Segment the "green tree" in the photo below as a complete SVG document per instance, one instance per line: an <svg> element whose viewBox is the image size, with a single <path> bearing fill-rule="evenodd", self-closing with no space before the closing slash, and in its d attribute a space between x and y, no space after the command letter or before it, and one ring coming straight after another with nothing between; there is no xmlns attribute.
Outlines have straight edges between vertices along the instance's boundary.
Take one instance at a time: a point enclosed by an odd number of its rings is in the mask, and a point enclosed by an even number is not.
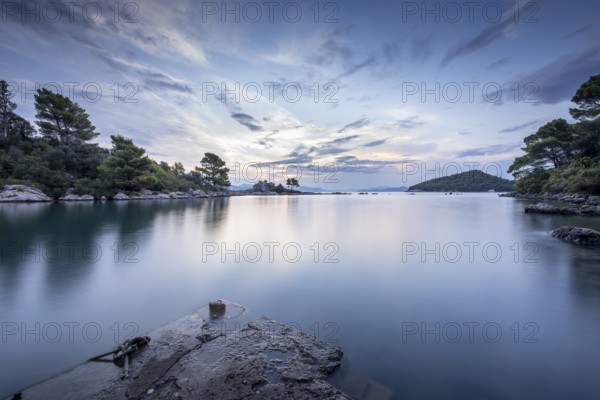
<svg viewBox="0 0 600 400"><path fill-rule="evenodd" d="M294 187L298 187L299 185L299 183L297 179L295 178L287 178L286 180L286 184L290 190L293 190Z"/></svg>
<svg viewBox="0 0 600 400"><path fill-rule="evenodd" d="M226 166L226 164L220 157L213 153L207 152L201 161L201 166L195 168L195 172L201 175L211 185L221 187L227 187L231 185L228 176L229 169Z"/></svg>
<svg viewBox="0 0 600 400"><path fill-rule="evenodd" d="M593 119L600 115L600 75L594 75L596 76L591 76L589 80L583 84L581 86L571 100L579 106L578 108L570 108L569 111L572 117L579 120Z"/></svg>
<svg viewBox="0 0 600 400"><path fill-rule="evenodd" d="M14 114L13 112L16 108L16 104L11 101L12 94L9 89L6 80L0 80L0 136L4 137L8 136Z"/></svg>
<svg viewBox="0 0 600 400"><path fill-rule="evenodd" d="M52 141L66 144L73 143L82 143L93 139L99 135L90 121L89 116L78 104L73 102L67 97L60 94L54 93L46 89L38 89L35 99L35 104L37 123L43 136Z"/></svg>
<svg viewBox="0 0 600 400"><path fill-rule="evenodd" d="M101 178L107 183L108 187L132 191L150 187L157 183L157 178L153 176L151 168L155 163L145 155L145 149L135 146L132 140L119 135L111 135L111 139L113 146L110 154L98 168Z"/></svg>
<svg viewBox="0 0 600 400"><path fill-rule="evenodd" d="M182 163L180 162L175 162L171 168L177 176L181 177L185 176L185 169Z"/></svg>

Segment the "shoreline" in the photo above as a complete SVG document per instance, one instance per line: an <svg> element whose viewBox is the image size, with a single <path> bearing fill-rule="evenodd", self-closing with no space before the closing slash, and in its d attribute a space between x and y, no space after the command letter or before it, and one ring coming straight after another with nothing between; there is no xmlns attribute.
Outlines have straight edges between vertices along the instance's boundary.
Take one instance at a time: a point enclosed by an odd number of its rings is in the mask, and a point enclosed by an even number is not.
<svg viewBox="0 0 600 400"><path fill-rule="evenodd" d="M286 192L282 193L270 192L230 191L231 190L219 191L192 190L185 192L176 192L162 193L150 191L144 189L138 192L131 192L129 195L122 191L113 196L102 196L98 198L91 195L76 195L69 191L64 195L57 199L51 198L41 191L26 185L18 184L6 185L0 190L0 204L9 203L74 203L106 201L119 201L166 200L181 200L199 198L214 198L244 196L280 196L313 195L347 195L352 193L344 192Z"/></svg>

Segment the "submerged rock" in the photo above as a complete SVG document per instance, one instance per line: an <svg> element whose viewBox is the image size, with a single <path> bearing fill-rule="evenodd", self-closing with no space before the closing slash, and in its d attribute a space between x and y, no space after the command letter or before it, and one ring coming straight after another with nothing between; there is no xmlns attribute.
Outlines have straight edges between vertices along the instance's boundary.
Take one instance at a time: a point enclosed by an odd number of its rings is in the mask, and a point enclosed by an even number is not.
<svg viewBox="0 0 600 400"><path fill-rule="evenodd" d="M562 227L555 229L551 232L551 236L555 237L566 242L578 245L587 246L600 246L600 232L593 229L587 228L578 227L562 226Z"/></svg>
<svg viewBox="0 0 600 400"><path fill-rule="evenodd" d="M51 202L52 198L49 197L45 194L39 190L23 185L5 185L0 193L0 202Z"/></svg>

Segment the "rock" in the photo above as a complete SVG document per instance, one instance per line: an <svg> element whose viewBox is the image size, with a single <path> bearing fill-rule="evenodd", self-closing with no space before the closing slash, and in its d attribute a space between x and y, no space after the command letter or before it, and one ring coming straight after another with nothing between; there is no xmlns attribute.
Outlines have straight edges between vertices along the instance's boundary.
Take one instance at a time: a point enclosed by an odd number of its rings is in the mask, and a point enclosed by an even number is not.
<svg viewBox="0 0 600 400"><path fill-rule="evenodd" d="M172 192L168 194L171 199L186 199L190 197L190 195L182 192Z"/></svg>
<svg viewBox="0 0 600 400"><path fill-rule="evenodd" d="M120 191L117 195L113 196L113 200L129 200L130 198L129 196L121 192Z"/></svg>
<svg viewBox="0 0 600 400"><path fill-rule="evenodd" d="M195 190L191 191L191 195L194 197L208 197L207 192L204 191L200 189L201 190Z"/></svg>
<svg viewBox="0 0 600 400"><path fill-rule="evenodd" d="M600 196L588 196L588 198L586 202L586 204L592 205L596 205L596 206L600 205Z"/></svg>
<svg viewBox="0 0 600 400"><path fill-rule="evenodd" d="M347 395L330 384L327 379L341 365L343 354L340 348L285 324L263 317L253 321L244 327L232 320L243 313L243 307L226 301L227 307L226 315L210 323L204 321L210 319L208 307L169 323L150 332L151 343L130 362L131 379L121 379L121 370L111 363L84 363L56 377L25 390L23 394L26 399L61 398L65 400L72 399L170 399L174 398L197 399L293 399L350 399Z"/></svg>
<svg viewBox="0 0 600 400"><path fill-rule="evenodd" d="M561 212L560 208L551 205L546 203L538 203L534 205L529 205L525 207L525 213L533 213L554 214L560 214Z"/></svg>
<svg viewBox="0 0 600 400"><path fill-rule="evenodd" d="M171 198L170 196L164 193L158 193L160 194L156 195L156 199L162 200L166 200Z"/></svg>
<svg viewBox="0 0 600 400"><path fill-rule="evenodd" d="M551 232L551 236L557 238L566 242L578 245L587 246L600 246L600 232L593 229L587 228L564 226L555 229Z"/></svg>
<svg viewBox="0 0 600 400"><path fill-rule="evenodd" d="M2 191L0 191L0 202L51 202L52 198L49 197L42 192L36 189L23 185L5 185Z"/></svg>
<svg viewBox="0 0 600 400"><path fill-rule="evenodd" d="M106 196L101 196L100 200L102 201L106 201L107 200Z"/></svg>
<svg viewBox="0 0 600 400"><path fill-rule="evenodd" d="M579 209L579 213L582 215L591 216L596 216L600 215L600 206L597 206L588 204L583 206Z"/></svg>
<svg viewBox="0 0 600 400"><path fill-rule="evenodd" d="M95 200L93 196L89 195L84 195L66 194L66 195L60 198L59 197L59 201L67 201L65 202L74 201L93 201Z"/></svg>

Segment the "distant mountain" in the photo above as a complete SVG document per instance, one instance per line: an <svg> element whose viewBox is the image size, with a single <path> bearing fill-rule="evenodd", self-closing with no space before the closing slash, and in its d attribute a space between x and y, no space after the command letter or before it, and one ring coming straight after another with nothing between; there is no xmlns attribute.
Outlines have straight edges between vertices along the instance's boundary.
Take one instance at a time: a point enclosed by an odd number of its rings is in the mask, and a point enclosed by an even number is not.
<svg viewBox="0 0 600 400"><path fill-rule="evenodd" d="M502 178L485 173L479 170L472 170L466 172L433 179L409 187L407 191L412 192L420 191L427 192L446 192L450 191L461 192L486 192L492 190L499 192L506 192L514 190L513 185L514 181L510 181Z"/></svg>
<svg viewBox="0 0 600 400"><path fill-rule="evenodd" d="M396 187L382 186L384 187L375 187L363 189L354 190L354 191L363 192L403 192L407 191L407 187L404 186Z"/></svg>

